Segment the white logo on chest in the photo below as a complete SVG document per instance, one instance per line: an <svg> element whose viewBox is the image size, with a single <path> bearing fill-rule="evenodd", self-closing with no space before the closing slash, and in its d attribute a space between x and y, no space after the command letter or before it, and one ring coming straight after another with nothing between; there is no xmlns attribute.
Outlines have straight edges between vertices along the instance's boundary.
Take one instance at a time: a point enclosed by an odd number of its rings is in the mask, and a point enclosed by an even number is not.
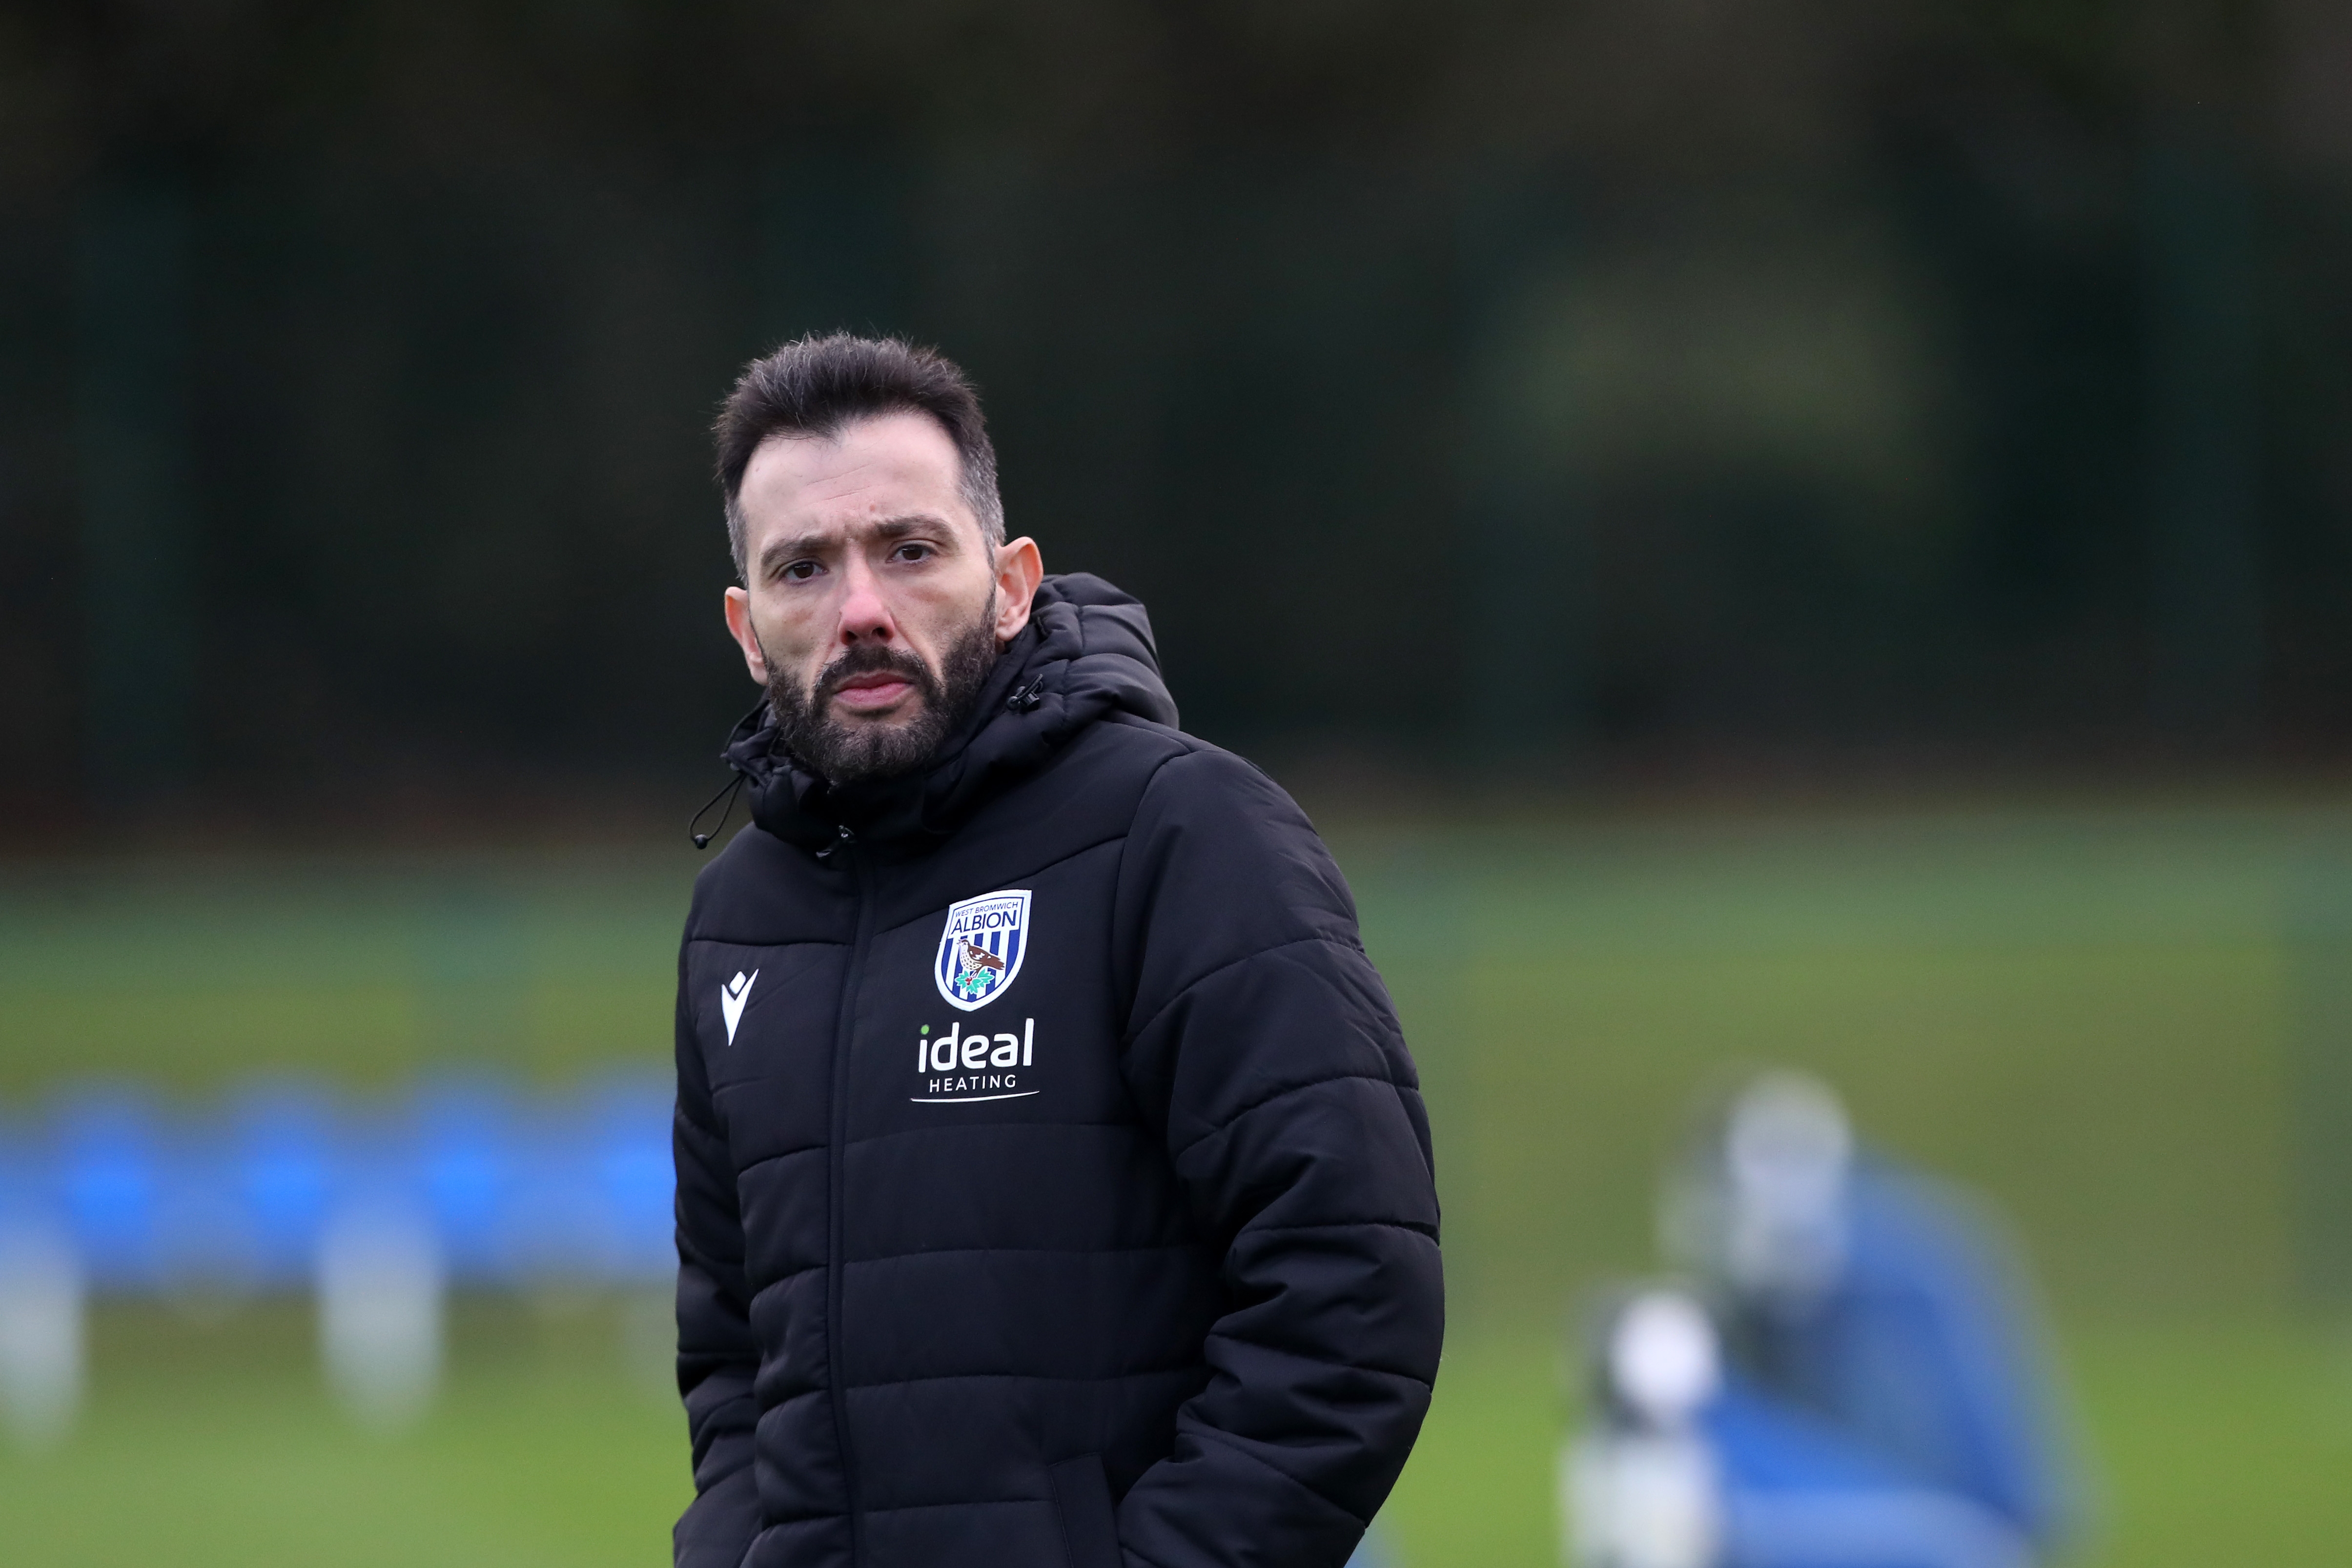
<svg viewBox="0 0 2352 1568"><path fill-rule="evenodd" d="M944 1034L934 1035L929 1026L922 1026L918 1040L918 1071L924 1075L922 1093L908 1096L917 1103L964 1103L1032 1097L1041 1091L1022 1086L1021 1075L1034 1063L1034 1018L1028 1018L1020 1033L961 1032L961 1024L951 1024Z"/></svg>
<svg viewBox="0 0 2352 1568"><path fill-rule="evenodd" d="M727 1035L728 1044L731 1045L751 987L758 977L759 971L754 970L748 977L740 970L732 980L722 984L720 1002Z"/></svg>

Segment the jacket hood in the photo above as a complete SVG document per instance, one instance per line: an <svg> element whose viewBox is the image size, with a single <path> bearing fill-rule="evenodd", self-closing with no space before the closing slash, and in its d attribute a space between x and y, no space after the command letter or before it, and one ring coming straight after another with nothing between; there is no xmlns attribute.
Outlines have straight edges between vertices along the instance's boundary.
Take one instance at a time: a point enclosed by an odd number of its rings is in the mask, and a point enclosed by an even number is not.
<svg viewBox="0 0 2352 1568"><path fill-rule="evenodd" d="M1028 625L1004 647L961 733L950 739L935 760L906 775L836 787L815 776L781 746L776 722L764 702L739 722L721 757L747 780L753 821L776 837L814 850L835 841L843 828L873 841L945 836L989 797L1034 768L1086 726L1118 712L1173 727L1176 706L1161 678L1148 615L1141 602L1091 573L1045 576L1035 595Z"/></svg>

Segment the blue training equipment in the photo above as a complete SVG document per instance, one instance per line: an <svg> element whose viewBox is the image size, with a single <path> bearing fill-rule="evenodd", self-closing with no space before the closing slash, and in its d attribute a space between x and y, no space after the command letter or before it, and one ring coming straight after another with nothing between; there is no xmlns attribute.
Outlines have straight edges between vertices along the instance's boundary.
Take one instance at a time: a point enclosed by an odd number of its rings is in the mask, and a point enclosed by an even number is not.
<svg viewBox="0 0 2352 1568"><path fill-rule="evenodd" d="M2070 1489L2048 1395L2052 1381L2024 1316L2020 1272L1964 1205L1935 1185L1868 1156L1856 1160L1845 1186L1845 1256L1837 1281L1814 1301L1776 1311L1759 1307L1738 1313L1732 1330L1737 1356L1763 1391L1823 1422L1920 1483L1948 1489L1991 1512L2025 1539L2048 1546L2068 1528Z"/></svg>
<svg viewBox="0 0 2352 1568"><path fill-rule="evenodd" d="M525 1095L494 1078L431 1079L412 1096L370 1103L337 1098L323 1086L282 1079L247 1082L209 1106L173 1108L131 1086L74 1088L52 1101L46 1117L9 1120L0 1142L0 1209L61 1226L99 1295L156 1296L201 1289L239 1293L310 1289L330 1218L343 1206L394 1204L425 1217L452 1284L499 1291L539 1281L625 1289L667 1283L674 1271L669 1087L652 1076L614 1074L571 1093Z"/></svg>

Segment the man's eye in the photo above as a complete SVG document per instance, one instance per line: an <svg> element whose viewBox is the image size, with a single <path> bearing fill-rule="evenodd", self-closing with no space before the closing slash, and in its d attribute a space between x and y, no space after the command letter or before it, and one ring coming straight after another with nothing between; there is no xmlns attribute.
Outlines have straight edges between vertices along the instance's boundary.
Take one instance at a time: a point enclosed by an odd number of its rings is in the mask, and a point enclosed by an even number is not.
<svg viewBox="0 0 2352 1568"><path fill-rule="evenodd" d="M894 553L894 559L909 561L918 561L928 559L936 553L932 546L920 543L905 543L898 547Z"/></svg>
<svg viewBox="0 0 2352 1568"><path fill-rule="evenodd" d="M791 581L804 581L814 577L818 568L814 561L800 560L790 563L782 570L780 576Z"/></svg>

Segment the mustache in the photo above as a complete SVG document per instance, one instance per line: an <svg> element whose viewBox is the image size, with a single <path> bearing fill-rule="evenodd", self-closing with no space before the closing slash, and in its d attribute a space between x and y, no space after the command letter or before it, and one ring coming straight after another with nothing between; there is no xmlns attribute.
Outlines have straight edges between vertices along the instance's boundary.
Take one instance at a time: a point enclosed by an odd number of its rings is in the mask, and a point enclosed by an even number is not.
<svg viewBox="0 0 2352 1568"><path fill-rule="evenodd" d="M823 667L814 682L811 694L812 703L821 706L848 680L865 674L882 673L904 677L928 698L935 694L937 682L929 667L912 652L874 643L854 646Z"/></svg>

